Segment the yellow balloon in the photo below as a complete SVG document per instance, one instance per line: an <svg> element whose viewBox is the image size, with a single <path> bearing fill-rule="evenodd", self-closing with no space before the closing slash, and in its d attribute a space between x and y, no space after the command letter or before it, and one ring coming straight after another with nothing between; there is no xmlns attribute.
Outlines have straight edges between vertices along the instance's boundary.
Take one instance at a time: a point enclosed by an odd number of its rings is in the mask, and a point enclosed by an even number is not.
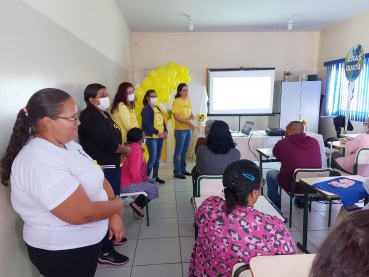
<svg viewBox="0 0 369 277"><path fill-rule="evenodd" d="M169 61L166 66L167 69L173 68L177 65L172 61Z"/></svg>
<svg viewBox="0 0 369 277"><path fill-rule="evenodd" d="M171 77L169 78L174 78L177 74L177 70L173 68L169 68L167 71L167 74Z"/></svg>
<svg viewBox="0 0 369 277"><path fill-rule="evenodd" d="M177 75L178 80L179 78L180 83L184 83L184 78L185 74L184 73L180 73L178 74Z"/></svg>
<svg viewBox="0 0 369 277"><path fill-rule="evenodd" d="M166 73L167 69L165 67L161 66L160 65L157 69L157 71L159 74L160 75L164 73Z"/></svg>
<svg viewBox="0 0 369 277"><path fill-rule="evenodd" d="M176 85L176 81L172 79L168 82L169 91L170 93L175 89Z"/></svg>
<svg viewBox="0 0 369 277"><path fill-rule="evenodd" d="M164 83L160 81L154 83L154 88L157 93L162 90L164 89Z"/></svg>
<svg viewBox="0 0 369 277"><path fill-rule="evenodd" d="M156 76L153 80L154 85L156 82L161 82L161 80L159 76L157 78Z"/></svg>
<svg viewBox="0 0 369 277"><path fill-rule="evenodd" d="M145 77L144 79L143 77L142 83L142 87L147 90L152 89L153 87L153 82L149 77Z"/></svg>
<svg viewBox="0 0 369 277"><path fill-rule="evenodd" d="M136 101L135 104L135 109L134 107L136 114L141 114L143 107L143 103L141 102Z"/></svg>
<svg viewBox="0 0 369 277"><path fill-rule="evenodd" d="M186 73L183 77L183 82L187 84L188 83L189 83L191 79L189 75L187 74Z"/></svg>
<svg viewBox="0 0 369 277"><path fill-rule="evenodd" d="M160 91L160 93L158 93L158 100L161 102L165 102L169 101L169 97L170 98L168 93L163 92L165 91Z"/></svg>
<svg viewBox="0 0 369 277"><path fill-rule="evenodd" d="M179 65L176 65L175 69L177 70L177 74L182 73L183 73L184 69L183 66Z"/></svg>
<svg viewBox="0 0 369 277"><path fill-rule="evenodd" d="M167 94L169 94L169 87L167 83L164 83L164 89L162 91Z"/></svg>
<svg viewBox="0 0 369 277"><path fill-rule="evenodd" d="M178 73L177 76L175 78L176 86L175 84L175 88L176 90L178 86L181 82L181 80L178 76Z"/></svg>
<svg viewBox="0 0 369 277"><path fill-rule="evenodd" d="M164 73L159 76L161 80L163 83L167 83L170 79L170 76L168 74Z"/></svg>
<svg viewBox="0 0 369 277"><path fill-rule="evenodd" d="M183 66L183 70L184 68L183 73L188 74L189 72L189 68L185 66Z"/></svg>
<svg viewBox="0 0 369 277"><path fill-rule="evenodd" d="M143 100L143 98L145 94L145 90L141 87L137 88L135 90L135 95L138 100L141 96Z"/></svg>
<svg viewBox="0 0 369 277"><path fill-rule="evenodd" d="M151 70L149 73L149 77L152 79L154 79L154 78L159 76L159 73L155 70Z"/></svg>

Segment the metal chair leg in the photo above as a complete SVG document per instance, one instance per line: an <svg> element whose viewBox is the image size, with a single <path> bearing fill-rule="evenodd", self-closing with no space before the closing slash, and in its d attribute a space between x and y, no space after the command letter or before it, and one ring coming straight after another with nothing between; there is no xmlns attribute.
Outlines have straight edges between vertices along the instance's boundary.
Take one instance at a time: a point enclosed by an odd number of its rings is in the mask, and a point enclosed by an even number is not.
<svg viewBox="0 0 369 277"><path fill-rule="evenodd" d="M293 197L291 193L290 196L290 208L289 213L290 211L289 218L289 228L293 227L292 226L292 203Z"/></svg>
<svg viewBox="0 0 369 277"><path fill-rule="evenodd" d="M329 199L329 208L328 223L328 227L332 226L331 225L331 219L332 205L332 199Z"/></svg>
<svg viewBox="0 0 369 277"><path fill-rule="evenodd" d="M146 212L147 226L149 226L149 212L148 201L147 197L145 197L146 205Z"/></svg>
<svg viewBox="0 0 369 277"><path fill-rule="evenodd" d="M309 205L309 212L311 212L311 210L312 202L310 200Z"/></svg>

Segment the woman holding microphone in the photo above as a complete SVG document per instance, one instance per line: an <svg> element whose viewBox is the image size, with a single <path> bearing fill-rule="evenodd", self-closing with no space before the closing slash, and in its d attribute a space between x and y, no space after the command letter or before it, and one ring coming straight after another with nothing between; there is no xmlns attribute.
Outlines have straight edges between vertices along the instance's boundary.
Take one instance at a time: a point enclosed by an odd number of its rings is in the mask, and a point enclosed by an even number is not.
<svg viewBox="0 0 369 277"><path fill-rule="evenodd" d="M174 134L176 141L175 151L173 156L174 168L174 177L181 179L185 179L187 178L183 175L190 176L192 175L186 169L186 159L188 148L190 144L192 136L192 132L195 128L190 120L194 120L194 116L192 113L192 105L188 97L188 86L184 83L180 83L177 88L177 94L175 95L175 99L172 106L173 114L175 121L175 129Z"/></svg>

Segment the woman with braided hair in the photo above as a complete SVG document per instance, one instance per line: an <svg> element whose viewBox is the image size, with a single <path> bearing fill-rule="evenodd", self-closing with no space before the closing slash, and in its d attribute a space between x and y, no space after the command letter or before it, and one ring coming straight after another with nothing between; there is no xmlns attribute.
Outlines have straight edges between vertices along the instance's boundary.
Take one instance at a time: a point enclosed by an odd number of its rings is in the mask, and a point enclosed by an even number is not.
<svg viewBox="0 0 369 277"><path fill-rule="evenodd" d="M223 183L225 200L217 196L211 196L202 203L196 213L196 220L198 227L198 234L191 257L189 276L231 276L232 270L235 263L248 263L253 256L297 254L295 243L284 223L276 217L261 212L253 208L260 194L262 183L260 171L256 164L248 160L239 160L227 166L223 175Z"/></svg>

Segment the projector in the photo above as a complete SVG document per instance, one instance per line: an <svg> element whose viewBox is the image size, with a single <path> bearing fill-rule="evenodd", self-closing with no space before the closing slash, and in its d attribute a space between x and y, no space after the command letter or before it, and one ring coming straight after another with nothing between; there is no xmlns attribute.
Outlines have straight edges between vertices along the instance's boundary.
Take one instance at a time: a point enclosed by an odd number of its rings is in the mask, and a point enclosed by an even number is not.
<svg viewBox="0 0 369 277"><path fill-rule="evenodd" d="M267 136L285 136L285 130L281 128L269 128L265 130L267 131L266 132Z"/></svg>

